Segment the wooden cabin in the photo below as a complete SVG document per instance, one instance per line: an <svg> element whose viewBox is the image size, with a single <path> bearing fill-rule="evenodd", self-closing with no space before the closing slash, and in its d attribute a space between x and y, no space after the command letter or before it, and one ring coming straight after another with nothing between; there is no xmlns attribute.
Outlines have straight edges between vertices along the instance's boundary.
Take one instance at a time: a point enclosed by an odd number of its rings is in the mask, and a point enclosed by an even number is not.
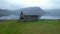
<svg viewBox="0 0 60 34"><path fill-rule="evenodd" d="M39 19L39 16L37 15L26 15L21 11L20 17L20 21L26 21L37 20Z"/></svg>
<svg viewBox="0 0 60 34"><path fill-rule="evenodd" d="M20 10L20 16L19 20L22 21L27 21L36 20L40 19L38 18L42 16L47 12L44 12L41 8L37 7L31 7L27 8L23 8L21 12Z"/></svg>

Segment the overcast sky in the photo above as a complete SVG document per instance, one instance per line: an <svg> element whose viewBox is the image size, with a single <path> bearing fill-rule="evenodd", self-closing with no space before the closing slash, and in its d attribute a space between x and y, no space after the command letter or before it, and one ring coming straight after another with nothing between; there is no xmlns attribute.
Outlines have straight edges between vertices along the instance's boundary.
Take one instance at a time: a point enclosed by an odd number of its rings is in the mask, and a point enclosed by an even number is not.
<svg viewBox="0 0 60 34"><path fill-rule="evenodd" d="M28 7L32 7L37 6L42 8L43 9L60 9L60 0L0 0L0 8L3 9L16 9Z"/></svg>

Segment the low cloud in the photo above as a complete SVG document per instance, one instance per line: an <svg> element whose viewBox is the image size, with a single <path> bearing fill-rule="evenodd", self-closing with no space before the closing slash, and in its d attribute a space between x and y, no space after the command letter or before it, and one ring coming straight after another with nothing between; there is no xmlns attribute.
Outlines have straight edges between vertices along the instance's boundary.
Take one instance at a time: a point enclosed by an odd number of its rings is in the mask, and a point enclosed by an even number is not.
<svg viewBox="0 0 60 34"><path fill-rule="evenodd" d="M38 0L32 1L34 0L25 0L27 1L23 0L0 0L0 8L5 9L3 8L8 9L15 9L27 7L36 6L41 7L43 9L58 9L59 8L60 10L60 0Z"/></svg>

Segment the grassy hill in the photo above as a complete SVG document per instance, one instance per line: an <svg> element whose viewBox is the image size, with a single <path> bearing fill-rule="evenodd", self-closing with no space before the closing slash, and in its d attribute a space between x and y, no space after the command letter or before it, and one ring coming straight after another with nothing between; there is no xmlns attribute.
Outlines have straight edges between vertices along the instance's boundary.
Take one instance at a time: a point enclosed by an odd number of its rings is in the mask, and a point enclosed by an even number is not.
<svg viewBox="0 0 60 34"><path fill-rule="evenodd" d="M24 22L19 22L16 20L0 20L0 34L60 34L60 20L40 20L36 21Z"/></svg>

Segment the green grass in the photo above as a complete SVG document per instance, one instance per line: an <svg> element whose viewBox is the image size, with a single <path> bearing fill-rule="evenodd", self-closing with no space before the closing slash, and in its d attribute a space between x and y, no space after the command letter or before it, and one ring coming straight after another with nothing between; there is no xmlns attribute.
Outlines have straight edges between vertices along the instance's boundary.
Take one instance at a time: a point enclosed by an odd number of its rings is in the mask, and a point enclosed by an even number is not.
<svg viewBox="0 0 60 34"><path fill-rule="evenodd" d="M16 20L1 20L0 23L0 34L60 34L60 20L40 20L36 21L24 22L19 22Z"/></svg>

